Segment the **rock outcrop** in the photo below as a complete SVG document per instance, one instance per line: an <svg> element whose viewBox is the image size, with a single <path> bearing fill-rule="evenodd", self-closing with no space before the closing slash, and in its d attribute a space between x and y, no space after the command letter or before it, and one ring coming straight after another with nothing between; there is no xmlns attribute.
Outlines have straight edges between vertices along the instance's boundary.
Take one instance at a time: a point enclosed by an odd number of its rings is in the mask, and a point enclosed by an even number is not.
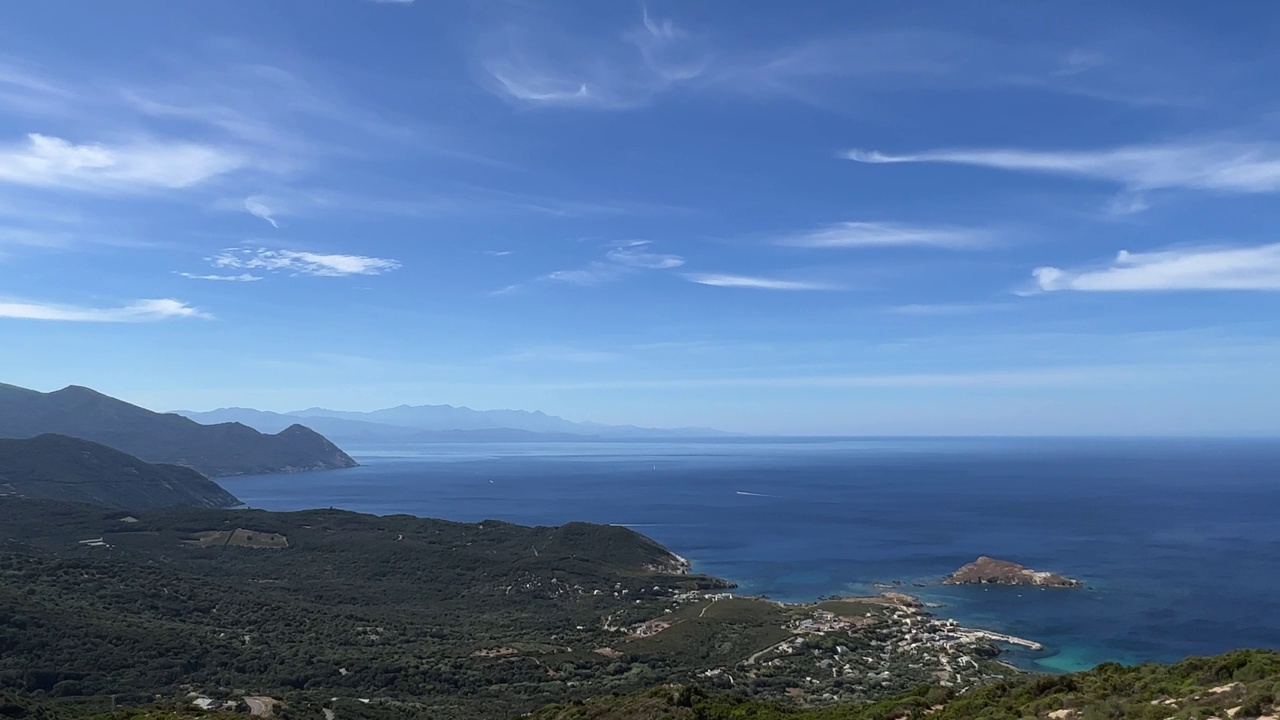
<svg viewBox="0 0 1280 720"><path fill-rule="evenodd" d="M942 582L948 585L987 584L1064 588L1079 588L1084 586L1081 581L1051 572L1037 571L1012 562L983 556L945 577Z"/></svg>

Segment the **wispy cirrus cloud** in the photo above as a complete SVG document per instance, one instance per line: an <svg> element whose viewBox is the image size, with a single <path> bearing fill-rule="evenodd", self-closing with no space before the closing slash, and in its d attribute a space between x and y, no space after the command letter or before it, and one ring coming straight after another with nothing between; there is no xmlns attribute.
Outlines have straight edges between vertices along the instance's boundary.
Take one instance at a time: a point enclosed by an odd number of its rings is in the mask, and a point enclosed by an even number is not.
<svg viewBox="0 0 1280 720"><path fill-rule="evenodd" d="M248 213L265 221L275 228L279 228L278 221L274 218L276 213L268 203L273 201L269 198L261 195L256 195L244 199L244 208Z"/></svg>
<svg viewBox="0 0 1280 720"><path fill-rule="evenodd" d="M214 267L220 269L239 269L325 277L338 277L354 275L378 275L398 269L401 265L397 260L359 255L319 253L309 251L275 250L263 248L231 248L220 252L207 260Z"/></svg>
<svg viewBox="0 0 1280 720"><path fill-rule="evenodd" d="M247 160L236 152L198 143L157 141L141 141L122 145L76 144L61 138L33 133L22 143L0 146L0 182L42 188L60 188L93 192L122 193L187 188L247 166Z"/></svg>
<svg viewBox="0 0 1280 720"><path fill-rule="evenodd" d="M1076 177L1117 184L1131 191L1166 189L1186 189L1241 194L1280 193L1280 143L1188 142L1173 144L1128 146L1098 150L945 149L903 154L895 154L855 149L841 153L847 159L866 164L930 163L962 165L1012 171Z"/></svg>
<svg viewBox="0 0 1280 720"><path fill-rule="evenodd" d="M539 280L589 286L599 285L617 278L622 274L622 269L612 264L601 262L594 262L585 267L573 269L556 270L541 276Z"/></svg>
<svg viewBox="0 0 1280 720"><path fill-rule="evenodd" d="M675 268L684 264L684 258L678 255L650 252L646 249L652 242L644 240L635 240L616 243L606 254L604 260L594 261L584 268L554 271L539 279L583 285L598 285L630 273L645 270L662 270Z"/></svg>
<svg viewBox="0 0 1280 720"><path fill-rule="evenodd" d="M10 64L0 64L0 107L8 114L35 116L63 112L74 103L75 94L68 88L28 69Z"/></svg>
<svg viewBox="0 0 1280 720"><path fill-rule="evenodd" d="M39 231L23 227L0 226L0 253L7 246L48 247L60 247L66 244L65 234Z"/></svg>
<svg viewBox="0 0 1280 720"><path fill-rule="evenodd" d="M103 308L22 301L0 301L0 318L32 320L76 322L123 323L139 323L181 318L207 318L211 316L181 301L173 299L149 299L134 302L124 306Z"/></svg>
<svg viewBox="0 0 1280 720"><path fill-rule="evenodd" d="M1032 271L1035 284L1031 292L1075 291L1088 292L1199 291L1280 291L1280 243L1249 247L1190 247L1151 252L1120 251L1110 265L1091 269L1067 270L1052 266L1038 267Z"/></svg>
<svg viewBox="0 0 1280 720"><path fill-rule="evenodd" d="M213 274L201 274L185 272L176 273L184 278L209 281L234 282L253 282L262 280L262 277L248 273L243 273L235 275Z"/></svg>
<svg viewBox="0 0 1280 720"><path fill-rule="evenodd" d="M685 264L685 259L680 256L645 250L651 243L647 240L631 240L614 244L611 250L605 252L604 260L597 260L584 268L561 270L543 275L544 281L563 282L574 284L601 284L640 270L668 270Z"/></svg>
<svg viewBox="0 0 1280 720"><path fill-rule="evenodd" d="M714 287L790 291L811 291L840 290L838 286L820 282L801 280L791 280L767 277L726 274L700 273L689 273L684 275L685 279L695 283Z"/></svg>
<svg viewBox="0 0 1280 720"><path fill-rule="evenodd" d="M650 241L628 241L612 249L606 255L607 261L616 265L630 268L649 269L669 269L681 266L685 261L683 257L673 254L648 252L646 248L651 245Z"/></svg>
<svg viewBox="0 0 1280 720"><path fill-rule="evenodd" d="M143 75L97 74L92 66L76 74L51 73L34 62L0 58L0 113L26 118L26 137L0 137L0 182L60 193L67 191L138 195L182 191L186 197L197 197L194 191L229 177L248 178L260 186L268 176L276 180L273 194L216 203L225 210L247 211L277 225L282 212L334 204L321 192L314 202L290 202L291 195L313 193L279 184L283 178L293 183L312 183L333 159L419 152L462 156L457 138L442 141L444 130L369 110L302 56L220 39L186 53L160 59ZM411 204L414 212L439 204L433 198L404 203L386 202L381 198L351 197L351 203L380 211L392 204L394 213Z"/></svg>
<svg viewBox="0 0 1280 720"><path fill-rule="evenodd" d="M991 244L992 234L984 230L946 226L915 225L885 222L842 222L784 238L778 244L800 247L817 248L862 248L915 246L965 250L985 248Z"/></svg>
<svg viewBox="0 0 1280 720"><path fill-rule="evenodd" d="M1225 55L1203 52L1190 59L1183 49L1189 40L1170 31L1128 31L1121 22L1087 36L1012 40L1006 35L957 29L954 23L868 23L854 30L830 32L785 45L717 43L674 22L645 14L629 31L575 37L563 29L574 24L526 15L488 36L478 52L481 81L494 94L521 105L613 110L640 107L676 90L754 97L780 96L814 105L856 108L870 95L899 90L1011 89L1052 93L1133 106L1182 106L1203 103L1227 86L1238 88L1266 78L1263 72Z"/></svg>
<svg viewBox="0 0 1280 720"><path fill-rule="evenodd" d="M423 134L426 123L414 125L390 119L387 113L374 112L325 80L325 75L298 57L282 57L256 47L226 42L220 49L203 53L204 57L167 68L173 77L171 82L112 82L113 96L98 98L96 102L121 115L132 114L134 122L155 121L253 148L260 165L276 170L295 170L310 166L320 159L355 154L366 156L376 152L399 153L416 149L457 153L456 149L435 146Z"/></svg>
<svg viewBox="0 0 1280 720"><path fill-rule="evenodd" d="M532 20L510 25L489 35L483 43L479 63L485 78L485 86L500 97L529 106L566 107L611 110L630 108L645 104L656 95L698 77L704 72L707 62L702 43L671 21L651 17L645 9L640 22L616 40L596 41L570 37L556 31L553 22L535 32Z"/></svg>
<svg viewBox="0 0 1280 720"><path fill-rule="evenodd" d="M610 243L603 259L593 261L582 267L556 270L535 278L532 282L550 282L586 286L599 286L639 272L668 270L682 266L686 262L683 257L675 254L654 252L648 249L652 242L643 239ZM525 287L528 283L515 283L489 294L496 295L511 294Z"/></svg>

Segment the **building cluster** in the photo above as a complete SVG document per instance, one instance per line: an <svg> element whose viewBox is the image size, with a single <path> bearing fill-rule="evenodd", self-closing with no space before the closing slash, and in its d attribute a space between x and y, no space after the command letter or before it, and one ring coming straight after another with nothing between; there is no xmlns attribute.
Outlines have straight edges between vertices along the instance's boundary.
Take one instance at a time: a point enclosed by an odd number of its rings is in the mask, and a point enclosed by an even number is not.
<svg viewBox="0 0 1280 720"><path fill-rule="evenodd" d="M813 703L861 700L890 691L905 691L923 684L948 686L961 690L1002 677L1004 668L982 658L990 655L993 634L961 628L954 620L935 619L917 607L885 605L883 609L858 618L845 618L819 608L792 621L788 628L796 635L748 659L749 675L759 683L787 681L786 694Z"/></svg>

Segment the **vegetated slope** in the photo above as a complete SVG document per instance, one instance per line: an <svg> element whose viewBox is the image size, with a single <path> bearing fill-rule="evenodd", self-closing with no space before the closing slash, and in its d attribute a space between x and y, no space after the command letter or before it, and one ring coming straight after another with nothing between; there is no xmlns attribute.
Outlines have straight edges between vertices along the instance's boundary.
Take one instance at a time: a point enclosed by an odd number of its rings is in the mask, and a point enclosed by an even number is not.
<svg viewBox="0 0 1280 720"><path fill-rule="evenodd" d="M0 498L0 688L29 697L49 696L76 708L104 707L114 695L121 704L150 704L158 696L179 702L191 691L214 693L230 687L283 699L303 717L316 719L334 696L413 708L412 716L438 718L507 718L551 703L602 692L640 690L653 682L640 663L601 655L594 650L623 638L601 622L608 616L626 624L662 615L676 591L724 585L713 579L665 572L681 563L661 546L625 528L582 524L535 529L496 522L465 524L401 516L379 517L329 510L282 513L242 510L195 510L121 513L59 503ZM204 542L235 529L246 542ZM108 547L80 547L77 540L101 537Z"/></svg>
<svg viewBox="0 0 1280 720"><path fill-rule="evenodd" d="M237 499L217 484L190 468L172 465L146 463L133 456L94 442L55 434L46 434L27 439L0 439L0 494L14 494L25 497L81 502L122 509L142 509L172 507L226 507L240 504Z"/></svg>
<svg viewBox="0 0 1280 720"><path fill-rule="evenodd" d="M625 696L598 697L581 703L548 707L532 715L533 720L911 720L1021 720L1029 717L1050 720L1166 720L1275 718L1280 702L1280 653L1260 650L1238 650L1219 656L1188 659L1173 665L1147 664L1129 668L1111 662L1086 672L1065 675L1037 676L991 685L957 697L946 687L922 687L910 695L871 704L808 709L749 701L729 693L709 693L693 686L662 688Z"/></svg>
<svg viewBox="0 0 1280 720"><path fill-rule="evenodd" d="M153 412L83 387L71 386L48 394L8 385L0 385L0 437L26 438L50 432L94 441L130 454L148 462L189 466L210 477L355 467L355 462L332 442L302 425L293 425L275 435L266 435L239 423L203 425L181 416Z"/></svg>

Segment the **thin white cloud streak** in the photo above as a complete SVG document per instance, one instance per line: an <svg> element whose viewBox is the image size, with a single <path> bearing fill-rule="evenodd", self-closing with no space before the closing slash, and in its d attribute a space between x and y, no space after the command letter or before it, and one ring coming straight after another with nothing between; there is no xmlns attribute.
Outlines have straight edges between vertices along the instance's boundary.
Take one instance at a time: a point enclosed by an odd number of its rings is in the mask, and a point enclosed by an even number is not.
<svg viewBox="0 0 1280 720"><path fill-rule="evenodd" d="M1191 189L1244 194L1280 192L1280 145L1272 143L1242 143L1210 142L1118 147L1104 150L1052 151L1017 149L945 149L898 155L855 149L842 152L844 158L866 164L929 163L964 165L1003 170L1077 177L1115 183L1134 191L1162 189Z"/></svg>
<svg viewBox="0 0 1280 720"><path fill-rule="evenodd" d="M669 84L691 81L703 75L709 63L709 52L698 39L669 19L656 19L650 15L647 8L642 8L642 26L623 36L638 49L648 69Z"/></svg>
<svg viewBox="0 0 1280 720"><path fill-rule="evenodd" d="M187 188L247 166L246 160L234 152L197 143L143 141L125 145L75 144L61 138L33 133L27 136L25 143L0 146L0 182L42 188L61 188L95 192L132 192Z"/></svg>
<svg viewBox="0 0 1280 720"><path fill-rule="evenodd" d="M235 142L252 146L258 164L272 169L293 170L313 164L318 157L355 154L366 157L370 152L402 153L407 149L431 150L458 156L458 150L424 141L422 123L412 126L387 120L386 114L368 110L367 104L349 99L338 89L323 83L321 72L308 70L300 61L301 71L249 59L262 56L258 48L230 42L224 54L181 69L171 84L117 85L116 96L97 100L117 112L127 109L144 117L186 122Z"/></svg>
<svg viewBox="0 0 1280 720"><path fill-rule="evenodd" d="M509 26L487 38L480 52L479 64L486 79L484 85L496 95L523 105L549 107L573 107L602 110L625 109L644 105L658 94L699 77L704 71L708 62L701 43L671 21L653 18L644 9L640 25L622 34L620 42L596 43L557 35L552 27L536 32L527 24Z"/></svg>
<svg viewBox="0 0 1280 720"><path fill-rule="evenodd" d="M642 272L667 270L682 266L685 262L684 257L674 254L650 252L645 249L652 243L646 240L633 240L614 244L602 260L594 261L582 268L559 270L542 275L537 280L588 286L598 286L628 275ZM518 284L490 294L506 294L522 286Z"/></svg>
<svg viewBox="0 0 1280 720"><path fill-rule="evenodd" d="M225 250L210 258L209 262L216 268L254 270L326 277L337 277L353 275L378 275L398 269L401 265L397 260L357 255L333 254L286 250L271 250L263 248L233 248Z"/></svg>
<svg viewBox="0 0 1280 720"><path fill-rule="evenodd" d="M267 222L274 228L280 228L274 216L272 208L267 205L270 199L264 196L258 195L249 197L244 200L244 208L250 214Z"/></svg>
<svg viewBox="0 0 1280 720"><path fill-rule="evenodd" d="M488 293L491 296L500 296L513 294L519 291L524 287L524 283L514 283L516 284L511 284L497 290L492 291Z"/></svg>
<svg viewBox="0 0 1280 720"><path fill-rule="evenodd" d="M459 151L457 138L446 138L443 128L426 129L423 123L389 121L387 113L370 110L365 103L352 100L342 89L325 81L329 77L297 56L288 59L289 68L272 63L281 59L279 50L226 40L213 44L215 50L187 61L170 61L155 68L168 77L142 79L86 75L52 77L30 65L0 64L0 110L14 110L5 104L9 94L22 93L27 116L67 124L92 119L95 130L107 129L113 137L147 137L158 119L168 131L181 124L183 134L197 133L207 143L247 148L258 170L291 171L312 166L321 155L367 155L371 152L403 153L407 148L479 160Z"/></svg>
<svg viewBox="0 0 1280 720"><path fill-rule="evenodd" d="M779 95L820 106L865 112L869 94L907 90L957 90L1028 89L1136 107L1199 105L1223 91L1244 89L1253 96L1268 64L1255 62L1243 67L1237 59L1221 54L1187 52L1187 46L1199 44L1196 39L1143 27L1140 32L1122 27L1133 23L1115 23L1101 32L1091 32L1082 44L1049 40L1041 33L1023 42L992 34L899 25L870 27L817 38L786 48L770 48L748 55L728 55L707 72L707 85L750 95Z"/></svg>
<svg viewBox="0 0 1280 720"><path fill-rule="evenodd" d="M621 274L621 270L617 266L600 262L594 262L584 268L553 271L541 277L541 280L588 286L600 285L617 277Z"/></svg>
<svg viewBox="0 0 1280 720"><path fill-rule="evenodd" d="M35 247L64 247L67 243L66 234L32 230L28 228L12 227L6 227L0 226L0 248L9 245L15 245Z"/></svg>
<svg viewBox="0 0 1280 720"><path fill-rule="evenodd" d="M34 116L65 112L74 101L74 94L69 89L27 70L11 65L0 65L0 106L6 113Z"/></svg>
<svg viewBox="0 0 1280 720"><path fill-rule="evenodd" d="M585 105L596 104L603 105L609 102L589 93L586 83L580 83L575 86L569 81L519 68L513 64L497 61L493 61L487 65L488 71L509 96L517 100L535 103L568 105L581 104Z"/></svg>
<svg viewBox="0 0 1280 720"><path fill-rule="evenodd" d="M492 257L504 257L512 255L513 251L506 250L502 251L494 250L486 250L481 252L486 255Z"/></svg>
<svg viewBox="0 0 1280 720"><path fill-rule="evenodd" d="M491 34L476 53L482 82L492 93L523 106L618 110L644 106L665 94L683 90L754 97L780 96L819 106L858 110L870 94L907 89L977 89L1024 88L1134 106L1185 105L1206 101L1205 78L1231 77L1238 88L1249 82L1231 59L1202 55L1189 63L1181 38L1120 30L1091 35L1087 46L1069 42L1014 42L984 34L906 26L874 27L817 37L791 46L742 49L720 46L669 21L654 18L645 12L636 26L621 35L606 33L592 37L572 37L555 25L538 25L538 19L525 16L504 31Z"/></svg>
<svg viewBox="0 0 1280 720"><path fill-rule="evenodd" d="M862 248L911 246L966 250L986 248L991 242L991 234L982 230L941 226L929 226L882 222L841 222L811 231L785 238L778 243L783 245L813 248Z"/></svg>
<svg viewBox="0 0 1280 720"><path fill-rule="evenodd" d="M244 273L236 275L208 274L197 274L185 272L179 272L178 275L190 279L209 281L236 282L253 282L262 280L262 277L248 273Z"/></svg>
<svg viewBox="0 0 1280 720"><path fill-rule="evenodd" d="M112 308L97 308L29 302L0 301L0 318L48 321L113 323L140 323L185 318L209 318L209 315L183 302L173 299L150 299L137 301L125 306Z"/></svg>
<svg viewBox="0 0 1280 720"><path fill-rule="evenodd" d="M829 284L810 281L800 281L754 276L718 274L690 273L684 275L685 279L698 284L716 287L786 291L813 291L836 290L841 289Z"/></svg>
<svg viewBox="0 0 1280 720"><path fill-rule="evenodd" d="M973 66L976 58L986 53L981 45L960 34L917 29L895 29L848 33L816 39L786 48L767 50L750 57L731 58L717 66L711 74L714 86L749 95L779 94L807 102L822 103L816 96L819 85L830 87L831 82L851 83L870 87L888 82L898 86L908 82L928 84L945 80L951 83L972 83L979 74Z"/></svg>
<svg viewBox="0 0 1280 720"><path fill-rule="evenodd" d="M1048 266L1036 268L1032 272L1035 282L1033 292L1073 291L1090 292L1193 291L1280 291L1280 243L1253 247L1199 247L1140 253L1121 251L1109 267L1081 270L1069 270Z"/></svg>
<svg viewBox="0 0 1280 720"><path fill-rule="evenodd" d="M608 252L607 259L611 262L623 266L642 269L669 269L682 266L685 262L684 258L678 255L647 252L639 249L648 245L649 241L634 241L625 246L616 248Z"/></svg>

